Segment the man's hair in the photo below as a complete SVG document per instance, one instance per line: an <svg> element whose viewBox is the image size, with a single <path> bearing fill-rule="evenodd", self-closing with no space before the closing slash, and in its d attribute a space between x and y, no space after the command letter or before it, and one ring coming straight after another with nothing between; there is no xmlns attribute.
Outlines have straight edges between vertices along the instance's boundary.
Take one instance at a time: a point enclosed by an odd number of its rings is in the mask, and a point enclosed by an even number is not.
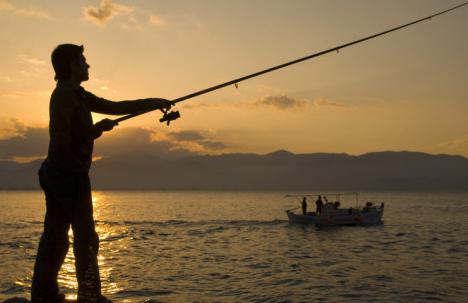
<svg viewBox="0 0 468 303"><path fill-rule="evenodd" d="M71 66L70 68L71 63L77 63L84 50L83 44L80 46L72 44L61 44L56 47L52 53L51 58L52 63L55 73L55 80L65 80L70 79L71 73Z"/></svg>

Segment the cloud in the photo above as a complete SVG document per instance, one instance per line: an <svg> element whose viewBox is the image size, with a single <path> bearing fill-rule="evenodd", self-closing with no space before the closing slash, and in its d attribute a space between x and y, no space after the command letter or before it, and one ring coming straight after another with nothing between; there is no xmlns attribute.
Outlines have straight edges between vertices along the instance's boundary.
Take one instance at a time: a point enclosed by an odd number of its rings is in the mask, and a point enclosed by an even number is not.
<svg viewBox="0 0 468 303"><path fill-rule="evenodd" d="M158 16L154 15L150 15L148 21L149 24L155 26L165 26L167 24L165 20Z"/></svg>
<svg viewBox="0 0 468 303"><path fill-rule="evenodd" d="M0 159L6 159L13 160L17 158L42 158L47 154L48 132L47 128L35 127L28 126L19 120L15 119L9 119L7 126L1 129L0 130L1 137L0 138Z"/></svg>
<svg viewBox="0 0 468 303"><path fill-rule="evenodd" d="M18 56L20 63L30 65L39 66L43 66L47 64L44 61L34 57L30 56L26 54L20 54Z"/></svg>
<svg viewBox="0 0 468 303"><path fill-rule="evenodd" d="M126 30L134 30L143 31L144 29L144 28L140 21L133 16L131 16L128 18L128 22L124 23L121 24L121 27Z"/></svg>
<svg viewBox="0 0 468 303"><path fill-rule="evenodd" d="M134 7L124 5L115 3L110 0L101 0L101 1L98 7L92 6L85 6L84 11L86 18L99 25L103 25L109 21L113 18L118 15L123 15L130 14L134 9Z"/></svg>
<svg viewBox="0 0 468 303"><path fill-rule="evenodd" d="M185 131L171 132L167 133L167 137L173 139L177 141L177 146L183 149L189 150L195 152L201 152L208 153L225 149L228 146L219 141L212 139L213 135L207 133L194 130L187 130Z"/></svg>
<svg viewBox="0 0 468 303"><path fill-rule="evenodd" d="M118 128L110 133L104 133L102 137L95 142L95 150L94 155L99 158L120 157L140 157L145 156L165 158L176 158L189 155L198 154L211 154L223 150L227 147L223 142L218 141L212 133L199 132L194 130L174 131L170 131L140 128ZM0 118L0 125L5 125L0 130L0 159L17 160L22 160L42 158L46 157L49 138L47 127L37 127L29 126L17 119L5 118Z"/></svg>
<svg viewBox="0 0 468 303"><path fill-rule="evenodd" d="M102 138L96 141L96 150L95 154L103 157L124 154L140 154L149 155L167 158L184 156L195 153L206 153L210 154L227 148L227 145L220 141L216 140L215 135L208 132L202 132L195 130L169 131L140 128L124 128L113 131L112 134L104 134Z"/></svg>
<svg viewBox="0 0 468 303"><path fill-rule="evenodd" d="M282 110L295 109L304 107L306 105L306 101L304 101L296 99L283 95L279 96L268 96L257 101L256 104L259 106L271 106Z"/></svg>
<svg viewBox="0 0 468 303"><path fill-rule="evenodd" d="M318 96L312 102L315 107L333 107L342 108L346 107L346 105L341 103L335 102L333 102L329 100L324 97Z"/></svg>
<svg viewBox="0 0 468 303"><path fill-rule="evenodd" d="M27 54L20 54L16 57L18 58L17 60L21 67L20 73L25 77L29 78L33 76L40 76L42 77L44 71L47 65L45 61Z"/></svg>
<svg viewBox="0 0 468 303"><path fill-rule="evenodd" d="M135 7L116 3L111 0L101 0L99 6L86 6L84 9L84 14L87 19L100 26L104 25L118 15L125 16L127 17L119 24L122 29L129 31L143 31L147 25L160 27L166 25L166 21L162 18L156 15L150 14L145 10L139 9Z"/></svg>
<svg viewBox="0 0 468 303"><path fill-rule="evenodd" d="M117 94L118 90L114 89L109 80L104 79L92 78L91 78L89 82L88 87L92 89L93 90L99 90L103 92L105 94L113 95Z"/></svg>
<svg viewBox="0 0 468 303"><path fill-rule="evenodd" d="M15 9L13 5L7 0L0 0L0 11L13 11Z"/></svg>
<svg viewBox="0 0 468 303"><path fill-rule="evenodd" d="M48 98L50 95L50 91L19 91L15 90L1 91L0 89L0 95L1 97L12 98L34 97L35 98Z"/></svg>
<svg viewBox="0 0 468 303"><path fill-rule="evenodd" d="M184 141L196 141L203 140L204 138L199 132L195 131L180 131L178 132L172 132L168 133L168 136L177 140Z"/></svg>
<svg viewBox="0 0 468 303"><path fill-rule="evenodd" d="M215 108L238 108L253 107L252 104L241 103L239 102L235 103L231 102L225 103L213 103L201 102L197 101L199 102L188 103L184 103L180 105L177 105L182 109L194 109Z"/></svg>
<svg viewBox="0 0 468 303"><path fill-rule="evenodd" d="M199 141L198 143L205 148L209 150L215 150L213 151L223 150L227 148L227 144L226 146L224 143L217 141L203 140L205 141Z"/></svg>
<svg viewBox="0 0 468 303"><path fill-rule="evenodd" d="M129 157L152 156L156 157L169 158L178 157L191 154L190 150L184 150L177 145L177 141L168 139L165 132L161 132L150 129L140 128L118 128L109 133L104 133L102 137L95 142L95 155L105 158L110 157L118 157L122 156Z"/></svg>
<svg viewBox="0 0 468 303"><path fill-rule="evenodd" d="M305 100L300 100L290 97L283 95L279 95L277 96L269 96L261 98L255 101L234 102L218 103L195 102L191 103L182 104L180 108L189 109L214 108L248 109L255 110L259 107L273 107L277 109L284 110L288 110L293 109L302 108L307 106L309 102Z"/></svg>
<svg viewBox="0 0 468 303"><path fill-rule="evenodd" d="M52 16L51 18L46 12L37 10L19 9L17 9L14 13L17 15L28 17L32 17L35 18L52 20Z"/></svg>
<svg viewBox="0 0 468 303"><path fill-rule="evenodd" d="M299 110L297 109L306 110L328 108L342 109L349 107L346 104L333 101L321 96L316 97L313 99L299 99L284 95L270 95L253 101L233 102L227 102L223 103L215 102L202 102L184 103L180 105L180 108L185 109L237 109L258 110L259 107L271 107L282 111L291 110Z"/></svg>
<svg viewBox="0 0 468 303"><path fill-rule="evenodd" d="M13 81L12 77L8 76L0 76L0 81L7 82L5 83L9 83L13 82Z"/></svg>
<svg viewBox="0 0 468 303"><path fill-rule="evenodd" d="M459 138L446 142L439 144L440 147L460 148L464 147L468 148L468 134L467 136Z"/></svg>
<svg viewBox="0 0 468 303"><path fill-rule="evenodd" d="M41 19L46 19L51 20L53 19L48 13L41 10L32 9L20 8L17 7L7 0L0 0L0 11L7 11L16 15L20 16L36 18Z"/></svg>
<svg viewBox="0 0 468 303"><path fill-rule="evenodd" d="M23 136L27 128L25 124L18 119L5 117L0 116L0 125L4 125L0 130L0 140L8 139L14 137L19 136Z"/></svg>

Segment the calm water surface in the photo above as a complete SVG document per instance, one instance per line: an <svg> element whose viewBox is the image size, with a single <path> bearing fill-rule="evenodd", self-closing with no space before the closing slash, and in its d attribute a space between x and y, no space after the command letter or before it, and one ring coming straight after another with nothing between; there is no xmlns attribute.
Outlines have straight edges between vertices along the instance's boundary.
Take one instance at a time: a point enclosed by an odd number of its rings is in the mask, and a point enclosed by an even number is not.
<svg viewBox="0 0 468 303"><path fill-rule="evenodd" d="M468 302L468 193L362 193L359 200L385 201L386 205L383 224L371 227L342 227L317 229L316 227L290 224L286 221L285 208L299 206L297 201L284 199L285 192L160 191L94 191L95 218L101 241L99 260L104 294L118 302L405 302ZM15 296L29 297L32 270L45 212L42 191L0 191L0 301ZM60 274L62 291L72 298L76 291L73 254L70 250ZM354 199L350 201L342 206L355 206Z"/></svg>

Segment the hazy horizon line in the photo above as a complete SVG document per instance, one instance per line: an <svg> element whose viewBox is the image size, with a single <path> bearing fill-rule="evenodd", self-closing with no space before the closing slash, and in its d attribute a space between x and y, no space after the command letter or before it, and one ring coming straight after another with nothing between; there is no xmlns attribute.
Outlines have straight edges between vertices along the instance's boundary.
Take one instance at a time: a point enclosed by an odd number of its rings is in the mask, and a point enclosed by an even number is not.
<svg viewBox="0 0 468 303"><path fill-rule="evenodd" d="M353 157L358 157L367 155L371 154L396 153L421 154L433 156L439 156L460 157L464 159L468 159L466 156L459 154L437 153L433 153L421 151L407 150L393 150L371 151L359 154L355 154L344 152L294 152L284 149L279 149L269 152L265 153L247 152L232 152L210 153L201 153L193 152L187 155L183 155L175 158L182 158L196 156L212 156L235 155L249 155L266 156L274 154L283 153L294 155L316 155L320 154L341 155L345 155ZM13 162L19 164L30 164L40 160L44 160L47 156L36 156L34 157L16 157L16 159L0 159L0 162ZM116 156L112 155L110 156L94 156L93 163L97 163L101 160L111 158ZM163 154L161 158L165 158Z"/></svg>

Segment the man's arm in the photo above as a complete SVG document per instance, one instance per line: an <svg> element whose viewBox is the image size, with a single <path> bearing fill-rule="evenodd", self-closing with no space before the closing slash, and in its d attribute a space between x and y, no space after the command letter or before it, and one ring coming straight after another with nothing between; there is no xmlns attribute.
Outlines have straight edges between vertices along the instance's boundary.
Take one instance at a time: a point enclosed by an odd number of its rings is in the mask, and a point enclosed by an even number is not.
<svg viewBox="0 0 468 303"><path fill-rule="evenodd" d="M96 96L90 92L84 91L84 95L89 105L91 111L97 113L115 115L123 115L135 113L144 111L148 110L163 109L168 109L171 107L172 103L166 99L156 98L141 99L137 100L116 102L107 100Z"/></svg>

